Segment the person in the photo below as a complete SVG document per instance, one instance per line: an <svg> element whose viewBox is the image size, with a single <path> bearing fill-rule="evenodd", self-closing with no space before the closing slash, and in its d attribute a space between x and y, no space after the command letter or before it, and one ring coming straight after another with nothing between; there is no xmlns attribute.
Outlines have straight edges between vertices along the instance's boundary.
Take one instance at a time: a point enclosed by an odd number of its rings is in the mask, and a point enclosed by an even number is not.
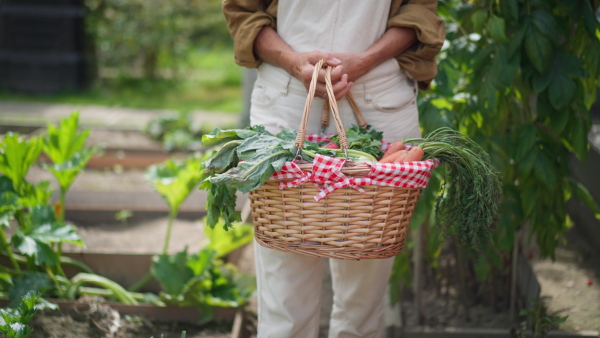
<svg viewBox="0 0 600 338"><path fill-rule="evenodd" d="M421 137L416 101L418 88L426 89L437 73L436 57L443 44L445 33L443 21L436 15L438 0L326 0L223 0L223 11L233 40L235 60L241 66L257 69L257 78L251 95L250 124L263 126L274 134L287 126L297 129L300 125L308 88L316 62L323 59L333 68L331 78L343 125L347 128L357 123L345 94L351 92L367 122L376 130L383 131L384 141L392 142L407 137ZM323 259L265 248L255 243L258 309L258 337L318 337L321 286L323 274ZM332 278L333 302L328 337L381 337L384 333L383 316L385 292L394 258L352 261L333 259L329 263ZM323 68L319 73L315 97L306 131L317 132L321 127L321 112L326 94ZM326 133L336 132L332 123Z"/></svg>

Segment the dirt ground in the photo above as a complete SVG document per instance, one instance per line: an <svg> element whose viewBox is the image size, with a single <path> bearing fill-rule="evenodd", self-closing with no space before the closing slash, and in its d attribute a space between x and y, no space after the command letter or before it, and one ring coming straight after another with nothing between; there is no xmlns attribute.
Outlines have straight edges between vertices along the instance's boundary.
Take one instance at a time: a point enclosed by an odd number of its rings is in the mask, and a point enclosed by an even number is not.
<svg viewBox="0 0 600 338"><path fill-rule="evenodd" d="M541 296L550 314L558 317L568 316L567 320L560 325L560 329L568 331L593 330L600 331L600 256L597 251L588 244L577 231L573 230L567 234L567 242L556 250L554 262L550 259L541 259L534 257L531 262L541 287Z"/></svg>

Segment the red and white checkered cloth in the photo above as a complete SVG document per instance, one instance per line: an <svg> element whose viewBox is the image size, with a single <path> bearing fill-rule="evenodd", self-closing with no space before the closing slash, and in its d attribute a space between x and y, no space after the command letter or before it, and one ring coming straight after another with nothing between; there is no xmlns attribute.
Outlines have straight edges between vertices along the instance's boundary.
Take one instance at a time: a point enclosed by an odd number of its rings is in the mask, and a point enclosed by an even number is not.
<svg viewBox="0 0 600 338"><path fill-rule="evenodd" d="M286 163L280 171L273 174L271 178L276 180L289 179L294 181L282 182L278 185L280 189L296 187L304 183L311 182L322 191L314 197L318 202L332 192L340 188L351 187L361 192L365 191L359 186L375 185L414 188L426 187L431 176L431 171L439 165L439 161L435 159L400 163L365 163L371 167L371 171L365 176L357 178L345 176L341 171L346 159L342 158L335 158L318 154L314 159L311 173L302 171L294 160ZM312 135L307 138L314 142L327 140L329 138ZM389 147L390 143L382 143L383 151Z"/></svg>

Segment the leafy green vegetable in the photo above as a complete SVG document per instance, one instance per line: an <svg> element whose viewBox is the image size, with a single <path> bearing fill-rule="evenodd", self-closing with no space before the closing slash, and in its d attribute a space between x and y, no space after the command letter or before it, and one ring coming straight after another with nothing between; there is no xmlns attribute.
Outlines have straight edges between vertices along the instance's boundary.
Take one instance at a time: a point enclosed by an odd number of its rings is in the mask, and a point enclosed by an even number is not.
<svg viewBox="0 0 600 338"><path fill-rule="evenodd" d="M491 231L499 218L499 208L502 197L502 184L498 173L490 163L489 155L476 143L467 136L449 128L440 128L428 134L425 138L404 139L404 143L413 143L422 148L425 154L424 159L435 158L446 164L447 173L445 182L442 187L443 193L439 194L436 204L436 221L454 233L461 242L467 244L473 248L479 248L489 243Z"/></svg>
<svg viewBox="0 0 600 338"><path fill-rule="evenodd" d="M273 135L260 126L254 126L244 129L221 130L216 129L203 137L203 144L209 146L222 144L221 148L215 152L205 164L204 168L207 178L201 185L201 189L208 190L207 217L206 225L213 227L218 223L220 217L224 218L224 228L227 229L232 226L232 222L239 221L239 212L235 211L237 190L246 193L257 188L270 178L275 172L279 171L286 162L292 160L296 157L297 150L294 146L297 132L287 126L278 135ZM380 147L382 133L371 130L356 128L348 130L355 148L363 146L367 148L369 152L362 152L358 150L348 150L350 159L357 162L376 162L375 157L371 154L384 154L380 149L378 153L373 149ZM334 157L345 157L345 152L341 150L320 148L318 144L306 140L300 155L304 160L312 160L317 153Z"/></svg>
<svg viewBox="0 0 600 338"><path fill-rule="evenodd" d="M354 125L346 131L346 136L348 140L348 149L352 149L364 152L369 154L375 158L378 159L382 157L384 153L381 149L381 143L383 139L383 133L370 128L372 127L367 124L367 128L362 128L356 125ZM339 146L339 136L335 135L330 139Z"/></svg>

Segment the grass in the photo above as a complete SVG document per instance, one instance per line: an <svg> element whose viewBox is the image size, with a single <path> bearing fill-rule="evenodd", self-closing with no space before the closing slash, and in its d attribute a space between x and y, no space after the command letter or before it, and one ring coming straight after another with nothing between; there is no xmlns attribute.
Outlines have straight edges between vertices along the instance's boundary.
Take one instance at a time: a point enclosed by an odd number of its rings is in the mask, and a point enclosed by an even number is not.
<svg viewBox="0 0 600 338"><path fill-rule="evenodd" d="M176 79L161 78L153 80L149 79L118 76L105 76L98 79L89 89L82 91L65 92L54 95L44 95L36 96L4 91L0 93L0 100L9 101L56 103L86 105L118 106L132 108L155 109L165 109L185 112L199 110L237 113L241 111L243 107L241 81L242 69L233 62L233 51L226 49L221 50L197 50L191 53L189 62L190 66L183 75Z"/></svg>

